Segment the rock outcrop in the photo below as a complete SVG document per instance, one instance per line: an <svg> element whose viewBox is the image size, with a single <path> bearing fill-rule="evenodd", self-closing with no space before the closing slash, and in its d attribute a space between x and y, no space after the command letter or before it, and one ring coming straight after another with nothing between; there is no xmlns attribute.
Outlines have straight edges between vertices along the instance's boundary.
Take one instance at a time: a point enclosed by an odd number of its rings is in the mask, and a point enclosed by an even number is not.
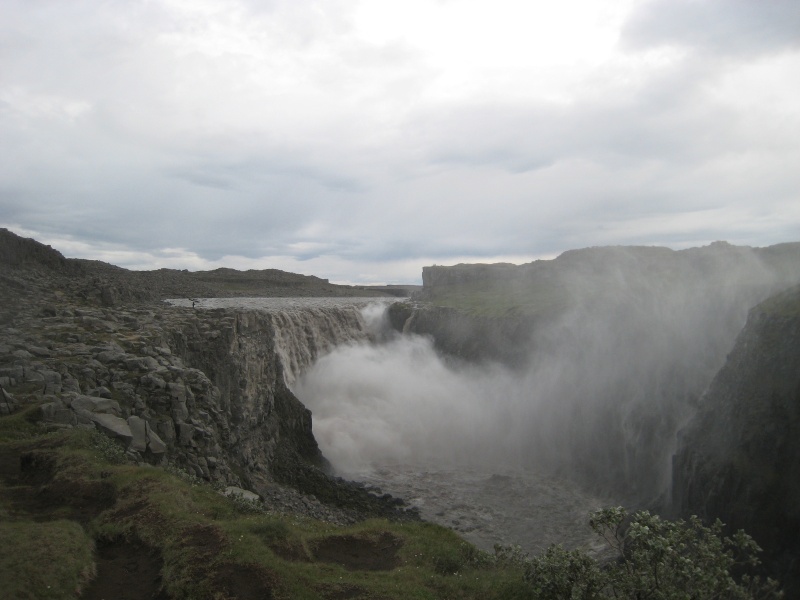
<svg viewBox="0 0 800 600"><path fill-rule="evenodd" d="M537 327L542 320L526 315L509 315L505 316L469 314L455 308L443 306L422 306L404 302L399 302L389 306L387 310L390 323L399 332L432 336L437 349L450 356L472 362L497 361L512 367L522 367L527 363Z"/></svg>
<svg viewBox="0 0 800 600"><path fill-rule="evenodd" d="M701 401L697 415L681 433L679 446L674 460L672 498L675 512L681 515L696 514L708 520L719 518L733 529L744 528L765 550L775 573L797 593L800 586L800 286L780 294L754 307L724 366L716 376Z"/></svg>

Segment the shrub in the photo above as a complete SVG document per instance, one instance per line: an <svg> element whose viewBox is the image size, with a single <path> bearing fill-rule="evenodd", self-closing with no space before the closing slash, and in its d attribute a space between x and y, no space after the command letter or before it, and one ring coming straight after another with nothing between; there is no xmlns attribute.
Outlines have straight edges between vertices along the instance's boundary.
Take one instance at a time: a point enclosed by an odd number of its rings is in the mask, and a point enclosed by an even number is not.
<svg viewBox="0 0 800 600"><path fill-rule="evenodd" d="M590 515L590 525L616 552L618 559L603 567L581 550L568 551L554 545L545 553L531 560L526 568L525 578L539 598L546 599L592 600L608 598L638 600L695 600L716 599L749 600L783 597L775 581L751 575L746 572L758 566L760 547L742 530L730 537L723 536L723 524L718 520L708 528L695 516L688 520L668 521L646 511L636 512L627 527L622 527L627 515L622 507L602 509Z"/></svg>
<svg viewBox="0 0 800 600"><path fill-rule="evenodd" d="M125 464L128 460L125 450L120 443L96 430L91 430L90 445L100 453L104 460L112 464Z"/></svg>

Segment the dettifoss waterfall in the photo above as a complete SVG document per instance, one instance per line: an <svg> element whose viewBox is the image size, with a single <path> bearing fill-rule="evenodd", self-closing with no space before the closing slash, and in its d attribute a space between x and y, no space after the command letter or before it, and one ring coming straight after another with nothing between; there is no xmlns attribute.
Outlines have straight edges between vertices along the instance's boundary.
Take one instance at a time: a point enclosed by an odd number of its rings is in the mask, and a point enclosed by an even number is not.
<svg viewBox="0 0 800 600"><path fill-rule="evenodd" d="M491 551L494 544L519 544L526 552L537 553L553 543L591 549L599 546L587 522L588 511L619 502L593 495L568 478L557 476L523 456L529 447L524 439L539 430L525 428L536 405L525 406L521 389L530 383L498 365L466 365L438 355L428 337L390 332L384 313L392 298L237 298L199 300L197 309L228 308L264 311L270 315L287 385L312 412L314 434L323 452L340 475L401 498L419 509L422 518L452 528L480 548ZM190 301L173 301L180 306Z"/></svg>

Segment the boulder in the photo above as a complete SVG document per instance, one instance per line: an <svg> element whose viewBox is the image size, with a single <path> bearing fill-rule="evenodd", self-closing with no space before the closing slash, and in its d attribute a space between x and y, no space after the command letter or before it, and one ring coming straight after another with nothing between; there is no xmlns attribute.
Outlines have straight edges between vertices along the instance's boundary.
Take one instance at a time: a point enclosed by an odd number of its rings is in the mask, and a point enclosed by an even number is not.
<svg viewBox="0 0 800 600"><path fill-rule="evenodd" d="M173 396L172 401L172 417L175 422L184 422L188 418L189 412L185 400L178 397Z"/></svg>
<svg viewBox="0 0 800 600"><path fill-rule="evenodd" d="M113 395L111 391L107 387L103 386L98 386L94 391L94 395L102 398L111 399Z"/></svg>
<svg viewBox="0 0 800 600"><path fill-rule="evenodd" d="M140 382L144 387L151 389L163 390L166 388L166 384L165 380L158 376L151 373L149 373L141 377Z"/></svg>
<svg viewBox="0 0 800 600"><path fill-rule="evenodd" d="M190 445L194 436L195 428L193 425L186 423L178 423L178 435L179 441L181 445Z"/></svg>
<svg viewBox="0 0 800 600"><path fill-rule="evenodd" d="M10 414L15 411L18 404L16 400L13 396L0 386L0 415L6 415Z"/></svg>
<svg viewBox="0 0 800 600"><path fill-rule="evenodd" d="M146 428L147 446L152 454L164 454L167 450L167 446L153 429L146 422Z"/></svg>
<svg viewBox="0 0 800 600"><path fill-rule="evenodd" d="M42 416L42 421L49 423L54 423L73 426L77 424L77 416L73 411L65 407L62 402L57 400L52 402L46 403L41 406Z"/></svg>
<svg viewBox="0 0 800 600"><path fill-rule="evenodd" d="M53 353L48 349L43 347L35 346L29 346L28 351L35 356L40 357L46 358L51 357Z"/></svg>
<svg viewBox="0 0 800 600"><path fill-rule="evenodd" d="M124 360L125 365L128 370L153 371L158 369L160 365L154 358L147 356L142 357L129 357Z"/></svg>
<svg viewBox="0 0 800 600"><path fill-rule="evenodd" d="M73 410L83 409L93 413L111 414L117 416L121 415L121 410L120 406L116 401L109 399L92 396L80 395L76 395L72 400L70 405Z"/></svg>
<svg viewBox="0 0 800 600"><path fill-rule="evenodd" d="M127 418L127 423L130 428L133 437L129 448L137 452L145 452L147 445L147 434L146 430L147 426L146 421L137 416L131 416Z"/></svg>
<svg viewBox="0 0 800 600"><path fill-rule="evenodd" d="M105 350L98 353L95 358L100 362L106 364L117 363L121 363L125 361L128 357L127 353L119 351L113 350Z"/></svg>
<svg viewBox="0 0 800 600"><path fill-rule="evenodd" d="M174 422L170 419L156 421L154 429L160 439L164 440L168 443L174 443L176 436L176 428Z"/></svg>
<svg viewBox="0 0 800 600"><path fill-rule="evenodd" d="M233 486L229 486L225 488L224 495L230 497L239 497L245 500L250 501L260 501L260 496L256 493L237 487Z"/></svg>
<svg viewBox="0 0 800 600"><path fill-rule="evenodd" d="M126 445L130 444L133 438L131 430L125 419L108 414L91 413L91 419L95 424L98 429L110 437L116 438L120 440Z"/></svg>

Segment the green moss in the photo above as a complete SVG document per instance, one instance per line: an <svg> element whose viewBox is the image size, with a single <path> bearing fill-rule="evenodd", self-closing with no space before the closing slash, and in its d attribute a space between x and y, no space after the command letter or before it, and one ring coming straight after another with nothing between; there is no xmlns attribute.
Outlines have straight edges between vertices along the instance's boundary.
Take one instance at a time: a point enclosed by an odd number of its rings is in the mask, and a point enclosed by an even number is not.
<svg viewBox="0 0 800 600"><path fill-rule="evenodd" d="M421 522L399 523L375 518L346 528L299 516L270 513L268 505L260 512L243 511L239 505L204 482L183 478L156 467L120 463L113 452L91 432L77 429L42 436L23 414L0 419L0 431L24 430L25 435L0 446L9 461L22 454L32 458L37 474L51 489L76 490L91 504L94 491L106 494L83 528L73 521L75 508L66 497L64 505L49 512L50 518L61 516L63 520L34 524L34 513L28 519L12 501L13 489L0 486L0 515L6 522L0 532L3 545L0 598L68 598L92 576L92 540L134 538L158 552L163 560L162 581L174 598L220 598L226 584L223 574L237 571L268 582L275 598L345 597L358 591L359 597L392 599L479 598L483 599L523 597L513 592L523 583L521 566L495 561L443 527ZM314 551L329 540L358 539L373 544L389 538L395 547L395 558L389 570L352 570L316 559Z"/></svg>
<svg viewBox="0 0 800 600"><path fill-rule="evenodd" d="M26 439L36 435L41 434L41 430L36 424L41 418L41 410L39 404L27 406L10 415L0 417L0 442Z"/></svg>
<svg viewBox="0 0 800 600"><path fill-rule="evenodd" d="M42 523L26 521L10 522L0 522L0 539L4 540L0 546L0 597L27 600L61 599L74 597L93 576L95 567L92 557L93 543L77 522L61 520Z"/></svg>

